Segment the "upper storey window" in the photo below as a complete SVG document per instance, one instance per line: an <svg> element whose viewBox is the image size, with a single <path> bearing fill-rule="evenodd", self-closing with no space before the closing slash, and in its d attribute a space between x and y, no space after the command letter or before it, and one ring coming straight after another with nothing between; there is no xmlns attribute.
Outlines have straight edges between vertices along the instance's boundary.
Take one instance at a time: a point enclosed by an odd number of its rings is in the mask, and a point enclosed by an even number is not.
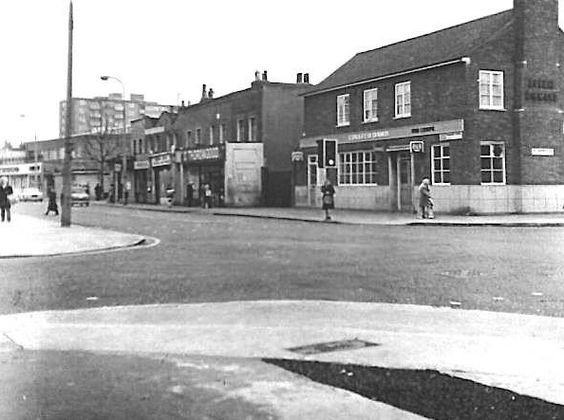
<svg viewBox="0 0 564 420"><path fill-rule="evenodd" d="M350 94L341 95L337 96L337 126L348 126L350 123Z"/></svg>
<svg viewBox="0 0 564 420"><path fill-rule="evenodd" d="M378 121L378 88L367 90L364 91L364 121L365 123Z"/></svg>
<svg viewBox="0 0 564 420"><path fill-rule="evenodd" d="M504 100L503 93L504 89L503 84L503 72L499 71L479 70L479 85L480 105L480 109L504 110Z"/></svg>
<svg viewBox="0 0 564 420"><path fill-rule="evenodd" d="M410 86L411 84L408 80L408 82L399 83L395 85L395 118L403 118L411 116L411 90Z"/></svg>

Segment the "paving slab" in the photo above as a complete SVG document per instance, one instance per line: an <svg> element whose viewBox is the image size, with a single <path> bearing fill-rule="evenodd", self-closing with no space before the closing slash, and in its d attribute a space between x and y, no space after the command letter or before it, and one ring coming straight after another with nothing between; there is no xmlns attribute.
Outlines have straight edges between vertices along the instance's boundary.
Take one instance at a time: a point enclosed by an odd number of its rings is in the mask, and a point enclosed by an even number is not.
<svg viewBox="0 0 564 420"><path fill-rule="evenodd" d="M129 247L141 244L146 239L142 236L76 225L68 227L61 227L58 218L54 217L37 218L19 214L15 214L11 222L0 223L0 258L51 256L76 253L99 251Z"/></svg>
<svg viewBox="0 0 564 420"><path fill-rule="evenodd" d="M53 311L5 315L0 317L0 331L26 350L65 350L145 354L159 353L258 359L267 358L310 360L392 368L431 369L559 404L564 404L564 322L564 318L557 318L409 305L315 301L254 301L240 302L113 307L66 311ZM363 340L377 345L363 348L355 347L320 353L304 354L291 349L315 344L336 342L341 340Z"/></svg>

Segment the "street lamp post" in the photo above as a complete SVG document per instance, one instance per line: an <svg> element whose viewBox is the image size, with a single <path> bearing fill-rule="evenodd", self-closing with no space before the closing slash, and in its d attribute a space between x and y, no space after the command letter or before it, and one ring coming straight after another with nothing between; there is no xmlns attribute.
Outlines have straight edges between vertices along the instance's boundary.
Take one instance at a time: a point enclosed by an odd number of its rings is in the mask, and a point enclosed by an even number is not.
<svg viewBox="0 0 564 420"><path fill-rule="evenodd" d="M120 83L122 90L123 114L123 133L122 154L122 158L121 179L122 191L121 198L123 204L126 204L125 198L126 190L126 176L127 158L126 154L127 146L127 138L126 129L127 125L126 120L126 106L125 87L123 83L119 78L112 76L104 75L100 77L101 80L106 81L112 79ZM119 186L115 185L116 192Z"/></svg>

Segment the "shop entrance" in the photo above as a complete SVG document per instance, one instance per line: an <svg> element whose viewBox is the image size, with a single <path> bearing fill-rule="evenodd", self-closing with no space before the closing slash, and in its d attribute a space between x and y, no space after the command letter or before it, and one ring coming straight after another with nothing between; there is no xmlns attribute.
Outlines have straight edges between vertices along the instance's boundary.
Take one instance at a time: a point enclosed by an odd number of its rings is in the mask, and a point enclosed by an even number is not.
<svg viewBox="0 0 564 420"><path fill-rule="evenodd" d="M413 202L413 167L412 156L408 150L403 150L392 153L390 159L390 186L392 190L392 207L395 211L408 212L413 212L415 208Z"/></svg>

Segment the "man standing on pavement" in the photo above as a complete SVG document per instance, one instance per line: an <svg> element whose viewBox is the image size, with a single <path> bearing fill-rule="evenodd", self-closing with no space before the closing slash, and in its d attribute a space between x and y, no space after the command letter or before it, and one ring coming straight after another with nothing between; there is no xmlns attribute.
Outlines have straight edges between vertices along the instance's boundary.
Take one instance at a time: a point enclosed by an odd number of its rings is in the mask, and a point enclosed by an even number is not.
<svg viewBox="0 0 564 420"><path fill-rule="evenodd" d="M430 219L434 218L433 211L433 203L431 198L430 185L429 187L430 182L429 178L424 178L419 188L419 205L421 214L421 218L430 218Z"/></svg>
<svg viewBox="0 0 564 420"><path fill-rule="evenodd" d="M8 184L8 180L5 176L0 179L0 214L1 220L3 223L6 219L9 223L11 220L11 200L13 193L12 187Z"/></svg>

